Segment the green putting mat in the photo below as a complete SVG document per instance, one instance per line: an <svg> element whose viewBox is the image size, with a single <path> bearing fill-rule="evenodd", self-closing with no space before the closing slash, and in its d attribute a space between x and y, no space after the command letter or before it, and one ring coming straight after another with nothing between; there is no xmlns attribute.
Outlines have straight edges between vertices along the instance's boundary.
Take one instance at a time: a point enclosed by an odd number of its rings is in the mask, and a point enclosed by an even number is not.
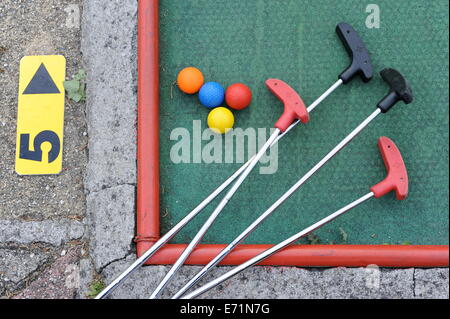
<svg viewBox="0 0 450 319"><path fill-rule="evenodd" d="M360 1L238 0L217 1L207 0L184 1L162 0L160 7L160 27L161 83L160 87L161 197L162 232L166 232L238 168L241 164L172 163L169 153L178 140L169 140L175 128L186 128L191 134L191 162L196 155L192 153L193 120L201 120L202 129L206 128L207 109L200 105L196 95L188 96L179 91L174 84L178 71L187 66L195 66L201 69L207 81L217 81L227 86L237 81L250 85L254 95L252 105L244 111L234 111L236 128L271 128L282 112L282 105L266 88L264 82L267 78L280 78L297 90L308 106L336 81L339 74L348 66L349 58L335 32L338 22L348 22L357 30L370 52L376 73L371 83L363 84L359 78L339 88L312 112L310 124L298 126L280 141L278 149L278 168L275 174L268 175L260 174L258 165L203 239L203 243L228 243L278 198L375 109L377 102L387 93L388 87L380 78L379 71L386 67L396 68L406 76L414 90L415 100L410 106L399 102L389 113L380 115L353 141L304 185L247 239L246 243L277 243L368 192L370 187L383 179L386 173L377 145L377 137L389 136L401 150L409 173L410 193L406 201L397 201L393 194L369 201L315 232L316 237L302 243L369 244L448 244L449 171L448 166L448 1L377 1L380 11L380 28L366 28L366 3ZM188 243L218 203L218 199L173 239L175 243Z"/></svg>

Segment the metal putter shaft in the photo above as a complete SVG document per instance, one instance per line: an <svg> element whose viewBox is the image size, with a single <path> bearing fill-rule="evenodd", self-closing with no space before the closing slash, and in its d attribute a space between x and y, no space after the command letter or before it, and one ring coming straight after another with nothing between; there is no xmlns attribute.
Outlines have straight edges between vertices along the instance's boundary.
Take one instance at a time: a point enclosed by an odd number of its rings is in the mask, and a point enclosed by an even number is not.
<svg viewBox="0 0 450 319"><path fill-rule="evenodd" d="M258 263L295 242L302 237L315 230L347 212L353 208L373 197L379 198L392 191L396 191L396 196L398 200L402 200L406 198L408 193L408 180L407 171L400 152L392 140L386 137L380 137L378 141L378 145L388 173L385 179L371 188L369 193L363 196L316 223L267 250L252 258L246 262L236 267L230 271L206 284L193 292L186 295L181 299L191 299L196 297L211 289L221 283L248 268Z"/></svg>
<svg viewBox="0 0 450 319"><path fill-rule="evenodd" d="M193 239L185 249L166 275L151 295L150 299L154 299L158 297L184 263L185 261L201 240L213 223L232 197L237 191L244 181L261 158L279 135L287 129L295 120L299 120L304 123L309 122L309 114L301 98L291 87L281 80L275 79L270 79L266 81L266 85L272 93L274 93L284 104L284 112L275 125L275 130L270 137L250 162L246 168L224 197Z"/></svg>
<svg viewBox="0 0 450 319"><path fill-rule="evenodd" d="M268 148L269 148L280 133L285 131L296 119L305 123L309 120L308 113L304 106L303 102L296 92L284 82L274 79L266 80L266 84L270 91L283 101L285 110L283 114L275 125L277 129L252 160L249 165L241 175L203 225L199 231L185 249L149 298L154 299L158 297L177 272L178 271L212 225L234 194ZM372 69L369 63L367 50L364 57L357 55L358 59L353 58L350 68L344 75L349 81L360 68L363 75L372 75ZM341 39L348 40L344 43L360 40L358 34L348 25L338 25L337 30ZM350 47L356 43L346 44L346 49L353 53L353 49L360 49Z"/></svg>
<svg viewBox="0 0 450 319"><path fill-rule="evenodd" d="M386 112L391 107L401 99L408 103L412 102L412 95L411 90L403 76L398 71L391 69L386 69L381 71L381 75L390 86L390 91L377 106L377 109L366 119L309 171L281 197L273 204L259 217L226 247L184 286L171 299L176 299L180 297L193 286L224 258L240 243L246 238L266 219L286 200L296 191L327 162L341 150L356 136L378 115L382 112Z"/></svg>
<svg viewBox="0 0 450 319"><path fill-rule="evenodd" d="M316 107L341 85L349 83L355 76L360 76L364 83L369 82L373 76L373 69L369 53L357 32L348 23L339 23L336 28L336 31L350 57L351 61L350 65L339 75L339 79L307 108L308 113ZM212 201L234 181L238 178L256 156L255 154L240 168L189 213L170 230L157 241L140 257L134 262L99 294L95 298L101 299L106 297L130 275L167 243L186 225L194 218ZM271 146L275 144L293 128L301 122L296 120L281 134L274 140Z"/></svg>

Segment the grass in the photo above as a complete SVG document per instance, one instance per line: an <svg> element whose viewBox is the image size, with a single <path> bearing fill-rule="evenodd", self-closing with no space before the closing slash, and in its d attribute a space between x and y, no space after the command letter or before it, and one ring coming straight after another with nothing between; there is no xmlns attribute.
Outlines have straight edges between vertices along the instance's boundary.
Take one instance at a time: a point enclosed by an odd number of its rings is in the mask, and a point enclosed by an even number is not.
<svg viewBox="0 0 450 319"><path fill-rule="evenodd" d="M94 298L106 287L102 279L94 279L91 283L89 287L89 290L86 296L88 297L86 298Z"/></svg>

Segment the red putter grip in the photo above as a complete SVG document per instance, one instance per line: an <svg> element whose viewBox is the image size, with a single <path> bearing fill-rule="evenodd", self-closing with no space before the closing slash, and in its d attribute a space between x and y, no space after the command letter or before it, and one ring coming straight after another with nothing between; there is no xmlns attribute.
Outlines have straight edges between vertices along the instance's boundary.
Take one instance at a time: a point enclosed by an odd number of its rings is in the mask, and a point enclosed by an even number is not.
<svg viewBox="0 0 450 319"><path fill-rule="evenodd" d="M297 119L306 124L309 120L309 114L307 110L303 101L293 88L292 88L286 83L278 79L268 79L265 83L268 88L277 98L283 102L284 106L284 111L282 115L274 126L283 132Z"/></svg>
<svg viewBox="0 0 450 319"><path fill-rule="evenodd" d="M392 140L386 137L380 137L378 141L378 145L387 170L387 177L381 182L372 187L371 190L375 195L376 199L394 190L396 193L397 200L402 200L406 198L408 194L408 179L407 170L400 152L399 150Z"/></svg>

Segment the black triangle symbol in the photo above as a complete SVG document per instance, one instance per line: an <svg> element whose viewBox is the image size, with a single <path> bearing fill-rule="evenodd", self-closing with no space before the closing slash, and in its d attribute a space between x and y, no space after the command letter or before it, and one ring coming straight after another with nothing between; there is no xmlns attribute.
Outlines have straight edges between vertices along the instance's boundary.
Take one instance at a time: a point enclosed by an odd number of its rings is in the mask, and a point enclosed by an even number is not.
<svg viewBox="0 0 450 319"><path fill-rule="evenodd" d="M60 93L56 85L52 79L43 63L42 63L30 82L23 93L24 94L55 94Z"/></svg>

